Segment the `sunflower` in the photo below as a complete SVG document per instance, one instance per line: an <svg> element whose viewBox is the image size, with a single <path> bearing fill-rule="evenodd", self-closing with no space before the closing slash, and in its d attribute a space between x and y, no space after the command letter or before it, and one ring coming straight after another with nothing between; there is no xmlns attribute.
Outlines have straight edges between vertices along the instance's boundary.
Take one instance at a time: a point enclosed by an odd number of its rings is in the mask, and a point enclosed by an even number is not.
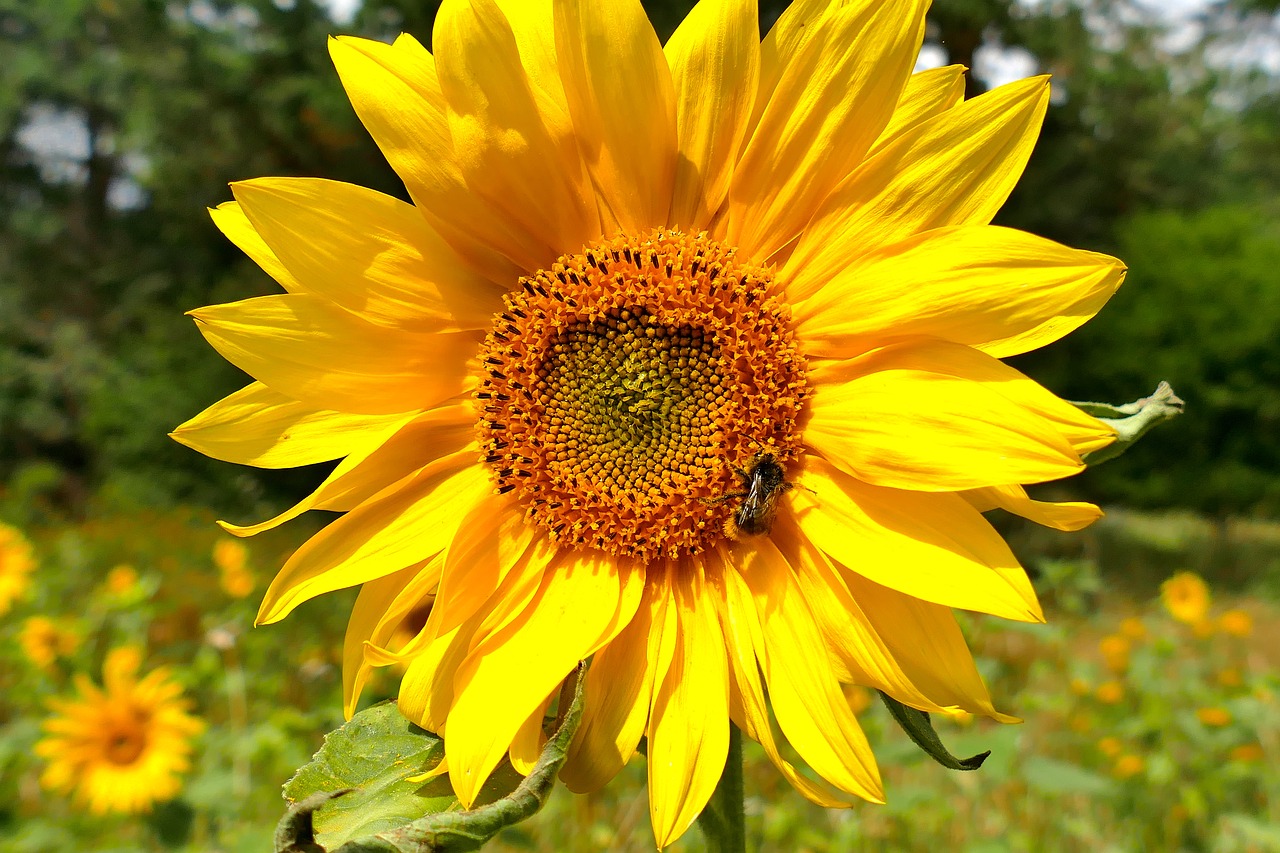
<svg viewBox="0 0 1280 853"><path fill-rule="evenodd" d="M1205 625L1210 605L1211 595L1205 581L1193 572L1183 571L1175 574L1164 581L1161 585L1161 598L1166 609L1174 619L1188 625L1195 626ZM1213 626L1209 626L1210 633Z"/></svg>
<svg viewBox="0 0 1280 853"><path fill-rule="evenodd" d="M0 614L7 612L26 592L30 583L30 576L36 565L32 546L20 530L0 522Z"/></svg>
<svg viewBox="0 0 1280 853"><path fill-rule="evenodd" d="M49 670L57 659L72 654L78 646L80 641L79 632L71 625L64 620L55 620L42 616L34 616L25 620L18 636L19 644L25 657L34 665L43 670Z"/></svg>
<svg viewBox="0 0 1280 853"><path fill-rule="evenodd" d="M926 712L959 709L999 719L950 608L1037 622L1043 616L1025 572L981 513L999 507L1060 529L1079 529L1101 515L1091 504L1033 502L1022 486L1071 475L1115 434L999 360L1055 341L1099 311L1125 275L1121 262L989 223L1025 167L1049 99L1047 78L1026 79L965 101L961 66L912 73L924 30L925 0L793 3L762 41L753 0L702 0L662 46L637 0L569 0L532 4L445 0L436 19L432 54L408 34L391 43L333 38L329 51L356 112L404 183L412 204L347 183L274 177L232 184L235 200L212 211L214 222L286 291L191 312L209 344L257 380L176 429L175 439L216 458L270 468L342 459L315 493L270 521L226 529L248 536L315 509L345 512L290 557L266 592L258 622L274 623L314 595L363 584L346 633L344 677L348 715L372 666L406 663L398 704L410 719L445 736L451 784L465 807L504 754L524 769L539 749L543 714L577 661L591 657L583 722L561 776L573 791L595 790L616 774L646 736L652 821L659 846L678 838L705 805L725 765L732 719L806 796L827 806L883 798L877 767L841 685L871 686ZM422 629L406 642L391 637L425 600L433 603ZM782 755L778 732L827 784L815 783Z"/></svg>
<svg viewBox="0 0 1280 853"><path fill-rule="evenodd" d="M49 790L73 795L94 814L146 812L154 803L174 797L180 789L180 776L188 769L192 738L203 729L203 722L187 713L190 703L182 697L182 689L162 667L139 679L140 654L136 648L112 649L103 664L105 689L100 689L81 673L76 678L77 698L51 701L55 714L43 724L46 735L35 747L35 753L50 762L41 777L41 784Z"/></svg>

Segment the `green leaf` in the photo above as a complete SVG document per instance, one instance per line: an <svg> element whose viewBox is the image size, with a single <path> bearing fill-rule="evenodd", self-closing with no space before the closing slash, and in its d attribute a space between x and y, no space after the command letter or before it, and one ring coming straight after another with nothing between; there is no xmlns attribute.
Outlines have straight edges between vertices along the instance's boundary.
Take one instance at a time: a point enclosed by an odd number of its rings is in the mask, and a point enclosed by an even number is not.
<svg viewBox="0 0 1280 853"><path fill-rule="evenodd" d="M1119 405L1085 402L1072 402L1075 406L1115 428L1118 434L1117 441L1106 447L1084 455L1083 460L1087 465L1093 466L1120 456L1155 426L1176 417L1184 411L1185 402L1176 396L1168 382L1161 381L1152 395L1127 404Z"/></svg>
<svg viewBox="0 0 1280 853"><path fill-rule="evenodd" d="M530 775L523 780L505 761L488 780L473 811L461 811L446 776L415 782L445 756L443 740L405 720L391 702L365 710L328 737L316 756L287 783L284 796L295 804L280 823L275 839L276 853L440 853L475 850L497 832L536 813L546 801L581 718L584 666L580 666L576 679L567 682L561 697L562 719ZM571 703L566 689L575 684Z"/></svg>
<svg viewBox="0 0 1280 853"><path fill-rule="evenodd" d="M942 766L955 770L969 771L978 769L990 754L990 750L965 759L957 758L946 749L933 727L928 714L903 704L880 691L880 696L896 722L921 749Z"/></svg>

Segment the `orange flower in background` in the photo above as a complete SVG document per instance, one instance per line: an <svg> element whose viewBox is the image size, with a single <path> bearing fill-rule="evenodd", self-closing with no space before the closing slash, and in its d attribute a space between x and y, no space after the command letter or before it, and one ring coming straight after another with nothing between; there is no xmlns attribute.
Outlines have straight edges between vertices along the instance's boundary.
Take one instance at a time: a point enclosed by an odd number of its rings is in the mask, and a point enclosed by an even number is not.
<svg viewBox="0 0 1280 853"><path fill-rule="evenodd" d="M107 574L104 586L108 593L117 597L124 597L129 595L137 588L139 581L137 571L131 566L122 564L114 567Z"/></svg>
<svg viewBox="0 0 1280 853"><path fill-rule="evenodd" d="M1194 626L1205 622L1210 604L1210 592L1204 581L1196 574L1189 572L1179 572L1163 582L1161 586L1162 601L1166 609L1173 618L1185 624Z"/></svg>
<svg viewBox="0 0 1280 853"><path fill-rule="evenodd" d="M1125 276L1120 261L989 224L1028 159L1049 99L1046 79L1023 80L965 102L961 67L911 74L923 35L926 2L793 3L762 42L752 0L703 0L662 47L637 0L572 0L544 5L445 0L436 19L433 56L409 35L390 44L335 38L329 49L354 108L403 181L413 204L335 181L275 177L238 183L214 222L287 292L191 312L209 343L257 380L175 430L175 438L218 459L275 468L343 459L314 494L276 519L227 530L249 536L316 508L347 513L300 548L268 588L258 621L272 623L321 593L363 584L347 633L343 682L350 715L372 666L407 664L398 708L444 738L452 787L467 808L504 755L525 772L536 759L542 714L578 661L590 657L583 723L561 775L572 791L598 790L647 738L651 818L660 847L680 836L706 804L724 767L732 718L808 798L829 806L883 798L878 769L841 685L871 686L924 711L962 710L999 719L950 608L1037 622L1043 614L1024 571L981 512L1000 507L1057 529L1078 530L1101 515L1091 504L1033 502L1022 487L1081 471L1081 455L1114 441L1114 432L998 360L1056 341L1098 311ZM403 645L393 639L406 614L431 596L435 604L420 631ZM776 726L833 793L803 776L779 749Z"/></svg>
<svg viewBox="0 0 1280 853"><path fill-rule="evenodd" d="M1119 739L1113 736L1107 736L1098 741L1097 747L1103 755L1110 758L1114 758L1120 754L1123 750L1123 744Z"/></svg>
<svg viewBox="0 0 1280 853"><path fill-rule="evenodd" d="M181 776L189 767L193 739L203 728L203 723L188 713L190 704L164 667L139 678L140 651L130 647L111 650L103 664L104 685L101 689L81 673L75 677L77 697L50 701L54 715L44 723L45 737L35 746L35 753L48 762L40 783L48 790L71 795L95 815L111 812L137 813L147 811L154 804L174 797L181 788Z"/></svg>
<svg viewBox="0 0 1280 853"><path fill-rule="evenodd" d="M220 539L214 545L212 555L213 561L220 573L220 586L230 597L243 598L251 594L256 586L256 577L248 566L249 552L244 543L233 539Z"/></svg>
<svg viewBox="0 0 1280 853"><path fill-rule="evenodd" d="M1118 704L1123 700L1125 693L1124 685L1119 681L1112 680L1099 685L1095 692L1095 696L1100 703L1111 705Z"/></svg>
<svg viewBox="0 0 1280 853"><path fill-rule="evenodd" d="M1130 641L1123 635L1108 635L1099 642L1099 649L1106 667L1110 672L1116 675L1122 675L1128 670L1131 646Z"/></svg>
<svg viewBox="0 0 1280 853"><path fill-rule="evenodd" d="M1117 778L1123 780L1132 778L1142 773L1145 769L1145 761L1141 756L1133 754L1125 754L1118 758L1113 768L1113 775Z"/></svg>
<svg viewBox="0 0 1280 853"><path fill-rule="evenodd" d="M1196 710L1197 717L1202 724L1208 727L1218 728L1227 726L1231 724L1233 720L1232 716L1229 711L1224 708L1218 707L1203 707Z"/></svg>
<svg viewBox="0 0 1280 853"><path fill-rule="evenodd" d="M1261 745L1257 743L1251 743L1236 746L1228 753L1231 760L1244 763L1255 762L1259 762L1265 757L1265 753Z"/></svg>
<svg viewBox="0 0 1280 853"><path fill-rule="evenodd" d="M21 531L16 528L0 523L0 615L8 612L16 601L25 594L30 584L30 576L36 566L36 562L33 548Z"/></svg>
<svg viewBox="0 0 1280 853"><path fill-rule="evenodd" d="M73 653L79 645L80 639L79 633L64 620L56 620L41 616L34 616L25 620L19 634L19 643L25 657L33 664L42 669L49 669L58 658L67 656Z"/></svg>
<svg viewBox="0 0 1280 853"><path fill-rule="evenodd" d="M1226 668L1219 671L1216 679L1219 685L1226 687L1239 687L1243 682L1243 677L1240 671L1235 668Z"/></svg>
<svg viewBox="0 0 1280 853"><path fill-rule="evenodd" d="M1239 637L1247 637L1251 635L1253 628L1253 620L1249 613L1238 609L1233 609L1222 613L1218 620L1218 628L1224 633Z"/></svg>
<svg viewBox="0 0 1280 853"><path fill-rule="evenodd" d="M1120 634L1134 642L1139 642L1146 638L1147 634L1147 630L1143 621L1137 617L1126 617L1120 624Z"/></svg>

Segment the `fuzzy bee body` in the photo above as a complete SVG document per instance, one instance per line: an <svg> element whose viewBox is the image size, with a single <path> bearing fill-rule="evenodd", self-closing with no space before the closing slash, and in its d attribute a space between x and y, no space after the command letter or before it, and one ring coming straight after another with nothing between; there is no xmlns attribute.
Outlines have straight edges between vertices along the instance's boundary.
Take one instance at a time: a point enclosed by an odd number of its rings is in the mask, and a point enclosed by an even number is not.
<svg viewBox="0 0 1280 853"><path fill-rule="evenodd" d="M724 532L730 539L739 540L766 534L770 531L780 496L792 488L792 484L785 479L785 472L772 453L762 451L754 455L746 470L733 469L742 481L745 491L726 495L725 499L741 498L741 502L725 522Z"/></svg>

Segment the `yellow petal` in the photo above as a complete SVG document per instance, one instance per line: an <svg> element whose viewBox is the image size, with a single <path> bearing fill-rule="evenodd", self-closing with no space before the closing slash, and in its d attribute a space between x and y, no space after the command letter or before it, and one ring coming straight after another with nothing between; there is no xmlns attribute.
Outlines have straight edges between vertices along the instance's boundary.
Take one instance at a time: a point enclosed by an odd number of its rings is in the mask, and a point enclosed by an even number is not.
<svg viewBox="0 0 1280 853"><path fill-rule="evenodd" d="M775 523L771 540L761 540L753 545L763 551L772 551L776 545L778 554L769 558L785 561L789 566L833 656L838 681L868 686L887 693L899 701L925 711L944 710L912 684L834 568L820 551L805 538L789 514L783 514Z"/></svg>
<svg viewBox="0 0 1280 853"><path fill-rule="evenodd" d="M992 705L990 697L953 615L948 608L905 595L871 581L861 573L841 566L841 575L855 598L862 603L864 610L914 684L939 704L953 706L1003 722L1018 722L1015 718L997 712Z"/></svg>
<svg viewBox="0 0 1280 853"><path fill-rule="evenodd" d="M218 525L234 536L248 537L273 529L313 509L344 511L351 509L436 460L462 450L473 440L474 413L469 404L455 404L400 418L382 430L366 433L362 440L310 495L271 519L251 525L234 525L219 520Z"/></svg>
<svg viewBox="0 0 1280 853"><path fill-rule="evenodd" d="M449 125L456 160L466 185L505 218L510 228L523 236L522 243L539 246L535 268L548 267L560 254L579 251L584 243L600 234L595 202L564 105L529 80L522 65L522 56L510 23L494 0L443 3L437 15L433 37L440 85L447 101ZM546 41L551 39L551 19L548 13L542 27L525 27L525 33L542 33ZM528 13L543 7L534 4L517 20L532 24Z"/></svg>
<svg viewBox="0 0 1280 853"><path fill-rule="evenodd" d="M926 335L969 345L1001 358L1047 345L1075 329L1096 314L1122 283L1127 268L1114 257L1070 248L1024 232L993 226L966 226L935 229L849 261L812 296L795 307L796 327L810 355L841 357L856 356L887 335Z"/></svg>
<svg viewBox="0 0 1280 853"><path fill-rule="evenodd" d="M758 82L759 66L759 38L756 0L702 0L688 14L664 47L674 86L679 157L676 168L674 194L667 224L689 233L705 229L727 195L737 153L744 139Z"/></svg>
<svg viewBox="0 0 1280 853"><path fill-rule="evenodd" d="M215 224L227 238L265 271L288 292L305 292L304 288L280 260L255 229L237 202L226 202L213 209L209 209L210 216Z"/></svg>
<svg viewBox="0 0 1280 853"><path fill-rule="evenodd" d="M397 705L406 718L427 730L443 735L447 716L454 699L453 676L469 649L472 632L478 623L478 616L451 632L434 638L424 650L410 662L401 681Z"/></svg>
<svg viewBox="0 0 1280 853"><path fill-rule="evenodd" d="M824 459L806 455L798 484L788 495L802 532L831 558L874 581L912 596L948 606L979 611L1021 621L1044 621L1036 596L1025 574L1000 536L971 506L956 494L908 492L869 485L841 472Z"/></svg>
<svg viewBox="0 0 1280 853"><path fill-rule="evenodd" d="M475 381L466 365L480 345L474 332L419 334L400 331L393 334L317 297L306 295L264 296L229 304L210 306L190 312L207 341L226 359L279 393L312 406L366 414L382 414L415 411L462 392Z"/></svg>
<svg viewBox="0 0 1280 853"><path fill-rule="evenodd" d="M726 564L732 566L751 594L760 623L763 643L757 650L772 706L781 729L801 757L823 778L841 790L874 802L883 802L883 789L873 754L831 668L829 652L796 581L776 550L737 549L722 554Z"/></svg>
<svg viewBox="0 0 1280 853"><path fill-rule="evenodd" d="M887 125L912 68L922 40L926 0L889 0L873 5L856 4L831 10L813 23L794 56L787 63L736 168L730 192L729 240L749 257L763 261L798 236L830 192L858 164Z"/></svg>
<svg viewBox="0 0 1280 853"><path fill-rule="evenodd" d="M626 605L623 594L637 568L627 561L619 562L597 551L559 553L556 561L543 572L541 584L532 602L518 617L477 643L454 676L457 695L448 716L446 746L453 788L465 808L471 808L483 784L536 704L560 683L578 663L603 642L609 641L630 619L638 602L638 594L630 603L631 611L619 625L619 610Z"/></svg>
<svg viewBox="0 0 1280 853"><path fill-rule="evenodd" d="M658 660L659 644L652 636L655 632L660 636L668 617L669 590L664 583L654 581L647 584L640 604L631 622L606 646L595 655L587 674L585 688L586 699L581 724L560 774L567 787L576 794L597 790L615 776L632 756L647 726L655 672L667 669Z"/></svg>
<svg viewBox="0 0 1280 853"><path fill-rule="evenodd" d="M254 382L211 406L176 428L169 437L212 458L264 468L288 468L328 461L345 456L372 434L379 433L390 425L403 420L404 414L366 415L315 409L290 399Z"/></svg>
<svg viewBox="0 0 1280 853"><path fill-rule="evenodd" d="M415 205L435 230L480 274L505 287L511 287L522 270L535 269L536 248L522 244L501 218L467 187L455 158L445 106L433 59L428 53L359 38L341 37L329 40L330 55L356 113L406 187Z"/></svg>
<svg viewBox="0 0 1280 853"><path fill-rule="evenodd" d="M619 228L632 234L667 222L677 157L675 105L671 74L658 39L639 0L568 0L554 5L554 26L559 65L572 122L597 193L603 234Z"/></svg>
<svg viewBox="0 0 1280 853"><path fill-rule="evenodd" d="M700 563L694 559L673 574L673 608L677 614L676 642L671 666L654 692L648 732L648 785L651 820L659 849L668 846L688 828L704 808L724 771L729 746L728 675L724 638Z"/></svg>
<svg viewBox="0 0 1280 853"><path fill-rule="evenodd" d="M457 511L487 497L493 488L487 470L475 464L471 450L447 457L419 471L407 485L371 499L327 526L300 547L285 564L266 591L256 624L265 624L281 620L298 605L317 595L367 582L430 557L444 549L457 527Z"/></svg>
<svg viewBox="0 0 1280 853"><path fill-rule="evenodd" d="M791 302L801 301L816 292L854 257L901 241L925 231L946 226L987 224L1011 192L1033 148L1048 101L1047 77L1013 82L942 112L904 132L856 170L824 201L779 275Z"/></svg>
<svg viewBox="0 0 1280 853"><path fill-rule="evenodd" d="M1000 382L1026 378L1016 371L967 346L922 338L888 346L856 359L821 363L811 374L813 393L810 403L811 418L804 431L805 442L837 466L864 481L886 487L926 491L951 491L1012 482L1041 482L1076 474L1085 466L1060 427L1061 418L1094 430L1101 441L1109 432L1099 421L1089 425L1076 409L1045 391L1013 400Z"/></svg>
<svg viewBox="0 0 1280 853"><path fill-rule="evenodd" d="M793 786L810 801L828 808L848 807L852 802L833 795L798 772L794 766L781 755L774 737L760 677L756 648L763 648L763 635L750 591L735 570L728 568L717 550L706 555L709 578L726 643L731 675L730 716L747 735L760 743L770 760Z"/></svg>
<svg viewBox="0 0 1280 853"><path fill-rule="evenodd" d="M976 489L962 492L962 496L981 512L1000 508L1045 526L1064 531L1075 531L1085 528L1103 516L1102 510L1094 504L1079 502L1049 502L1032 500L1020 485L1003 485Z"/></svg>
<svg viewBox="0 0 1280 853"><path fill-rule="evenodd" d="M413 206L372 190L341 182L309 178L264 178L232 184L233 192L258 233L311 295L321 296L377 325L420 332L487 329L501 305L501 290L467 268Z"/></svg>
<svg viewBox="0 0 1280 853"><path fill-rule="evenodd" d="M374 637L378 625L383 622L390 606L407 584L424 569L423 565L414 565L364 584L352 608L344 638L342 671L343 679L344 717L348 719L352 718L371 666L364 660L364 645L366 641L376 641ZM438 576L439 567L437 562L435 569Z"/></svg>
<svg viewBox="0 0 1280 853"><path fill-rule="evenodd" d="M548 705L558 690L554 692L536 706L534 710L516 732L509 750L510 762L517 773L526 776L531 773L540 757L543 748L547 740L543 725Z"/></svg>
<svg viewBox="0 0 1280 853"><path fill-rule="evenodd" d="M470 618L501 585L507 574L524 555L540 531L524 522L523 508L505 496L494 496L488 501L476 504L460 522L457 534L447 548L442 581L437 606L440 610L439 633L445 633Z"/></svg>
<svg viewBox="0 0 1280 853"><path fill-rule="evenodd" d="M888 143L905 131L961 102L965 91L965 67L961 65L951 65L918 72L910 77L888 124L869 152L868 157L873 156Z"/></svg>

